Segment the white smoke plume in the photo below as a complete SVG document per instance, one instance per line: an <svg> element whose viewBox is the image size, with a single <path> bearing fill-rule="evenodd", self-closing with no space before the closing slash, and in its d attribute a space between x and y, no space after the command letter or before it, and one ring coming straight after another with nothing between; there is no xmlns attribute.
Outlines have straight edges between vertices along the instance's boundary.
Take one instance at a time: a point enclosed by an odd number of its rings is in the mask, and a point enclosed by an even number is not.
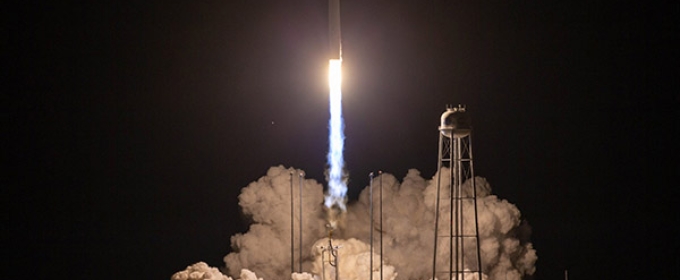
<svg viewBox="0 0 680 280"><path fill-rule="evenodd" d="M339 239L333 239L333 245L339 247L337 250L338 258L336 259L340 279L370 279L370 245L354 238L347 239L349 240ZM330 255L321 256L324 252L321 250L314 250L315 259L312 271L318 275L323 275L322 279L335 279L336 269L328 263ZM394 280L397 276L394 267L389 265L385 264L383 268L383 279L388 280ZM379 274L380 262L379 255L376 254L374 249L373 260L373 279L377 280L381 279ZM316 242L314 248L319 248L322 246L329 245L329 239L325 238Z"/></svg>
<svg viewBox="0 0 680 280"><path fill-rule="evenodd" d="M235 280L223 274L217 268L209 267L205 262L200 262L193 265L189 266L183 271L178 272L174 274L171 278L171 280ZM241 271L239 280L262 280L262 278L257 278L254 272L245 269Z"/></svg>
<svg viewBox="0 0 680 280"><path fill-rule="evenodd" d="M340 280L369 279L370 259L369 231L374 230L373 279L379 279L380 263L383 263L383 279L431 279L434 229L434 212L437 187L435 174L432 180L423 179L417 170L411 169L400 183L393 175L384 173L374 179L373 188L374 219L371 224L369 189L364 189L356 202L349 204L344 220L334 232L332 237L333 245L338 245ZM298 177L290 174L298 174L299 170L278 166L270 168L266 175L242 190L239 201L244 213L252 219L253 223L247 233L234 235L231 239L233 251L224 258L226 264L225 273L233 277L246 268L266 280L283 279L322 279L322 272L326 273L326 279L336 279L330 275L334 268L321 266L321 246L329 244L323 205L324 201L323 186L312 179L303 180L302 189L302 269L304 273L291 273L291 199L291 177L293 181L295 239L294 246L296 271L300 260L299 247ZM520 211L514 205L491 194L491 188L485 179L477 176L475 183L477 190L477 204L482 270L486 279L518 280L534 273L537 254L529 240L519 239L519 232L529 232L527 223L521 223ZM440 202L440 208L445 217L450 205ZM463 192L472 192L472 184L468 182L463 185ZM447 256L439 249L438 261L447 262ZM475 220L467 216L464 220L466 229L474 228L468 225ZM472 213L472 203L465 205L464 213ZM465 256L468 263L476 263L476 256ZM383 259L381 259L380 236L382 231ZM447 171L443 170L442 181L447 182ZM442 196L447 196L448 187L442 187ZM382 200L382 226L379 217ZM382 199L380 197L380 186L382 186ZM223 279L219 278L195 278L200 279Z"/></svg>
<svg viewBox="0 0 680 280"><path fill-rule="evenodd" d="M227 267L227 273L231 275L245 268L252 270L266 279L280 279L281 275L290 275L291 235L291 177L292 179L294 204L294 253L296 254L295 265L299 264L299 209L298 205L299 191L299 170L287 169L282 166L270 168L265 176L243 189L239 197L239 204L242 208L243 213L250 217L253 221L248 233L232 236L231 242L234 252L224 258ZM324 198L323 187L314 180L306 179L302 185L302 226L304 271L308 271L311 266L312 247L316 240L326 235L323 205Z"/></svg>

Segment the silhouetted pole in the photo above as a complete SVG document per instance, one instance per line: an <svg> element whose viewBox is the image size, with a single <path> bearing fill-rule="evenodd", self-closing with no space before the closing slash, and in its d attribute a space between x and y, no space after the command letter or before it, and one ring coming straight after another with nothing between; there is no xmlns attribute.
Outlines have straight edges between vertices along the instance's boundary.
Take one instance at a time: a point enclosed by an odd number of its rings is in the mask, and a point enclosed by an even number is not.
<svg viewBox="0 0 680 280"><path fill-rule="evenodd" d="M382 171L379 171L380 181L380 279L383 280L383 217L382 219L383 211L383 187L382 183L383 179Z"/></svg>
<svg viewBox="0 0 680 280"><path fill-rule="evenodd" d="M291 211L291 217L290 221L291 225L291 242L290 246L291 250L291 274L295 272L294 267L294 203L293 182L293 173L291 170L290 175L290 193L291 205L290 203Z"/></svg>
<svg viewBox="0 0 680 280"><path fill-rule="evenodd" d="M373 177L374 175L372 171L369 175L370 181L369 186L370 216L370 221L369 225L370 235L370 269L369 267L370 273L370 278L368 279L372 280L373 279L372 275L373 275L373 225Z"/></svg>
<svg viewBox="0 0 680 280"><path fill-rule="evenodd" d="M301 171L299 174L299 202L298 200L299 206L299 270L297 271L302 272L302 261L303 263L302 254L303 243L302 232L303 234L302 225L302 220L303 222L302 215L302 191L304 175L306 175Z"/></svg>

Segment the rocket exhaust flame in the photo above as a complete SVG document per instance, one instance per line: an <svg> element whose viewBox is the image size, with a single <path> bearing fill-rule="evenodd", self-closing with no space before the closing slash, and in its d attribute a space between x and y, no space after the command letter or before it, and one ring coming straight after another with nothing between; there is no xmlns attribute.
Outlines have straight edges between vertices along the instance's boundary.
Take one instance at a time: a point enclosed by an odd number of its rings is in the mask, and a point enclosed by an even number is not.
<svg viewBox="0 0 680 280"><path fill-rule="evenodd" d="M327 157L329 167L328 174L328 192L325 198L325 204L327 211L329 224L335 227L346 210L345 204L347 188L343 170L344 164L343 154L344 144L344 127L342 115L341 71L342 59L340 21L340 7L339 0L329 0L329 42L331 58L329 62L330 117L329 124L329 149Z"/></svg>
<svg viewBox="0 0 680 280"><path fill-rule="evenodd" d="M347 188L343 170L344 164L343 154L344 144L344 125L342 117L341 71L341 59L331 59L329 62L329 78L330 100L329 142L329 151L327 157L328 163L330 167L328 175L328 193L325 199L325 205L329 210L329 217L332 221L337 216L335 212L332 208L336 207L342 212L346 211L345 199Z"/></svg>

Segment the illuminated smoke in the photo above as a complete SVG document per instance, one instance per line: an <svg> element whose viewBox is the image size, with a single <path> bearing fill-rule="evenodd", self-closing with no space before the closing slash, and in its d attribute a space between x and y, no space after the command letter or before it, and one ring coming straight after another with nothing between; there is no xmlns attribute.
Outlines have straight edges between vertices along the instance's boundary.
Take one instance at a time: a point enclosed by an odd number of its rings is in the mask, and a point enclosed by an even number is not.
<svg viewBox="0 0 680 280"><path fill-rule="evenodd" d="M246 234L237 234L231 237L231 242L234 252L226 256L224 260L227 265L227 274L234 275L247 268L266 279L280 279L282 275L290 275L290 234L291 230L290 217L290 173L299 174L302 170L278 166L269 168L266 175L244 188L239 196L239 205L245 215L252 219L253 223ZM312 253L311 249L315 241L320 238L326 236L325 226L326 222L323 216L323 186L311 179L307 179L302 182L302 204L303 260L311 260ZM303 265L303 271L310 271L311 263L306 261ZM299 250L299 244L295 242L295 253ZM296 253L295 263L299 263L299 257ZM297 175L292 178L298 180ZM294 186L299 184L295 181Z"/></svg>
<svg viewBox="0 0 680 280"><path fill-rule="evenodd" d="M344 136L343 132L344 128L342 113L341 72L341 59L331 59L329 62L329 78L330 100L329 142L329 151L327 157L328 163L330 167L328 177L328 192L325 201L325 205L329 210L334 206L339 207L343 212L346 210L345 201L345 197L347 190L346 182L343 178L343 173L344 161L343 157L344 141Z"/></svg>
<svg viewBox="0 0 680 280"><path fill-rule="evenodd" d="M183 271L178 272L174 274L171 278L171 280L232 280L234 279L223 274L216 268L210 267L204 262L200 262L193 265L189 266ZM241 271L239 280L263 280L257 277L254 272L245 269Z"/></svg>
<svg viewBox="0 0 680 280"><path fill-rule="evenodd" d="M333 239L333 244L340 247L337 251L338 254L337 263L339 274L339 279L355 279L359 280L370 279L370 245L354 238L350 238L346 240L342 239ZM335 279L335 268L328 263L328 256L322 259L321 250L314 250L314 261L312 270L315 275L323 275L320 279ZM383 268L383 280L394 280L398 275L393 266L386 264ZM380 260L374 249L373 260L373 270L374 268L373 279L376 280L381 279L379 272ZM317 248L328 244L328 238L319 239L314 246Z"/></svg>
<svg viewBox="0 0 680 280"><path fill-rule="evenodd" d="M333 245L339 245L340 280L369 280L369 242L370 230L374 230L373 277L379 279L379 264L383 263L384 279L431 279L436 181L424 179L417 170L411 169L400 183L393 175L384 173L374 181L374 207L383 202L383 214L382 229L377 215L372 223L369 214L369 188L363 189L357 201L347 205L345 222L346 226L333 233ZM266 175L244 188L239 198L239 204L253 222L248 232L231 237L232 252L226 256L224 273L233 277L239 276L244 280L243 272L245 268L266 280L294 279L301 280L321 279L322 272L319 245L327 245L327 232L325 227L323 186L312 179L303 180L303 240L302 273L290 274L290 173L297 174L302 170L278 166L270 168ZM483 272L487 280L518 280L535 272L536 252L528 238L528 225L522 222L518 208L509 202L491 194L491 188L485 179L477 176L476 181L478 200L480 247ZM380 258L380 232L383 236L383 259ZM464 192L472 192L470 182L462 185ZM382 180L383 199L377 195L380 180ZM447 181L446 177L449 172L443 168L442 180ZM219 278L176 278L177 280L188 279L223 279ZM442 211L448 211L448 205L440 205ZM190 275L195 269L189 272L185 271L180 275ZM300 260L296 253L295 264ZM295 242L295 252L299 249ZM438 259L445 259L442 254Z"/></svg>

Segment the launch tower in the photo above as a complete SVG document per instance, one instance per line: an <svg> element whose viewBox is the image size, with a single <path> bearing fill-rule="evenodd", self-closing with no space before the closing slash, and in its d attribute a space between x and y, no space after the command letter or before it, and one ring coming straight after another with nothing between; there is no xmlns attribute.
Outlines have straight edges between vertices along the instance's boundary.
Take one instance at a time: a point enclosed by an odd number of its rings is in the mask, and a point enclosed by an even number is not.
<svg viewBox="0 0 680 280"><path fill-rule="evenodd" d="M435 205L435 222L432 278L456 280L471 279L482 279L479 232L476 198L476 187L474 178L471 135L472 129L469 117L467 116L465 106L458 105L458 107L447 106L447 110L441 115L438 160L437 192Z"/></svg>

